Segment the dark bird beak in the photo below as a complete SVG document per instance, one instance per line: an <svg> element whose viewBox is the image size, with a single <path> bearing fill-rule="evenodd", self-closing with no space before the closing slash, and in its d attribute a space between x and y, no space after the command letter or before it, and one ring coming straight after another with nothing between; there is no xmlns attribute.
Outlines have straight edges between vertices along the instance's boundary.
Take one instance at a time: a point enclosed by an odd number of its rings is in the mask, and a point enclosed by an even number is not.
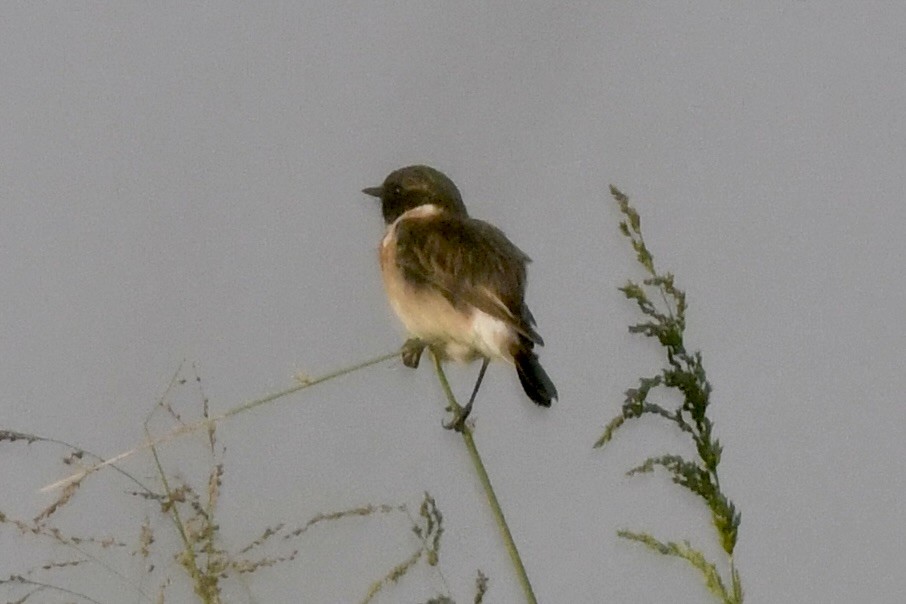
<svg viewBox="0 0 906 604"><path fill-rule="evenodd" d="M383 189L381 185L376 187L371 187L363 189L362 192L369 196L378 197L378 198L382 197Z"/></svg>

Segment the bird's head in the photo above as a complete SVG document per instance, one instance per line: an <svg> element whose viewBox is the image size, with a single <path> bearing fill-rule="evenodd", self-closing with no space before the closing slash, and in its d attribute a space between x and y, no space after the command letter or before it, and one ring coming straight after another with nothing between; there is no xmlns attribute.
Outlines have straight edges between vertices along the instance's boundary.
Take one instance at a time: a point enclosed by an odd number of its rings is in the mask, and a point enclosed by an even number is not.
<svg viewBox="0 0 906 604"><path fill-rule="evenodd" d="M467 212L459 191L453 182L440 171L424 165L414 165L402 168L390 173L380 186L363 189L363 193L379 198L381 202L383 216L387 224L391 224L401 215L407 211L417 207L429 204L436 206L442 211L462 216L467 216Z"/></svg>

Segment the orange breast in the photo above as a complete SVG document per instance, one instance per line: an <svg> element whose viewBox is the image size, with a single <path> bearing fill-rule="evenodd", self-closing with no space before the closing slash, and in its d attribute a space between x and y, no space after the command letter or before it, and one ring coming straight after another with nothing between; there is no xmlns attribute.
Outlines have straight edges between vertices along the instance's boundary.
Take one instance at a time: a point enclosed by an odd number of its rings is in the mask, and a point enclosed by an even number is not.
<svg viewBox="0 0 906 604"><path fill-rule="evenodd" d="M508 325L473 308L456 308L436 289L429 285L414 284L406 279L396 262L396 226L406 217L401 217L389 227L380 247L379 254L384 286L392 308L410 334L428 343L446 357L454 360L469 361L481 357L495 357L510 360L509 345L514 336Z"/></svg>

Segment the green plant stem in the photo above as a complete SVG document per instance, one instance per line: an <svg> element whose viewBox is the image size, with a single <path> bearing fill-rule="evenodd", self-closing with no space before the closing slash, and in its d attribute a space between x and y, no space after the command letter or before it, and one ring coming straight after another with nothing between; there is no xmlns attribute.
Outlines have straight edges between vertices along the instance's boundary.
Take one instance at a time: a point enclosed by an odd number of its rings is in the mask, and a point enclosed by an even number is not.
<svg viewBox="0 0 906 604"><path fill-rule="evenodd" d="M47 492L63 487L103 468L114 464L139 452L207 427L240 413L245 412L323 382L343 376L379 363L398 357L401 352L397 351L386 353L354 365L348 366L316 378L306 379L298 379L299 383L283 390L251 401L230 409L223 413L190 424L179 426L166 434L153 439L148 438L138 446L81 470L77 473L41 488L39 492Z"/></svg>
<svg viewBox="0 0 906 604"><path fill-rule="evenodd" d="M354 365L348 366L316 378L306 379L300 379L298 384L278 392L235 407L220 415L211 418L202 423L216 422L265 404L301 390L354 372L379 363L398 357L399 350L384 354Z"/></svg>
<svg viewBox="0 0 906 604"><path fill-rule="evenodd" d="M173 501L171 489L156 448L153 444L150 448L158 474L166 494L169 507L167 513L173 522L182 540L185 557L185 563L183 564L192 580L194 588L196 594L207 599L202 588L203 584L202 573L198 566L193 544L186 531L185 526L181 518L177 504ZM145 429L146 435L150 440L150 433L146 424Z"/></svg>
<svg viewBox="0 0 906 604"><path fill-rule="evenodd" d="M464 423L461 434L476 472L484 490L495 519L528 604L538 604L523 563L488 475L473 438L472 430L468 423ZM462 407L456 401L442 367L441 362L437 355L432 354L437 375L451 408L455 411L460 411Z"/></svg>

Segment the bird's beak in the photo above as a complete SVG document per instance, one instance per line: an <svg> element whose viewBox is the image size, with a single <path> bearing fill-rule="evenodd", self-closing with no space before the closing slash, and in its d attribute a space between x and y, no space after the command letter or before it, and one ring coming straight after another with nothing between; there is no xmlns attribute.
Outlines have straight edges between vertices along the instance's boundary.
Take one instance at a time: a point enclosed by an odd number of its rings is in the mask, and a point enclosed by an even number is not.
<svg viewBox="0 0 906 604"><path fill-rule="evenodd" d="M378 198L382 197L383 191L383 186L378 186L376 187L371 187L363 189L362 192L369 196L378 197Z"/></svg>

